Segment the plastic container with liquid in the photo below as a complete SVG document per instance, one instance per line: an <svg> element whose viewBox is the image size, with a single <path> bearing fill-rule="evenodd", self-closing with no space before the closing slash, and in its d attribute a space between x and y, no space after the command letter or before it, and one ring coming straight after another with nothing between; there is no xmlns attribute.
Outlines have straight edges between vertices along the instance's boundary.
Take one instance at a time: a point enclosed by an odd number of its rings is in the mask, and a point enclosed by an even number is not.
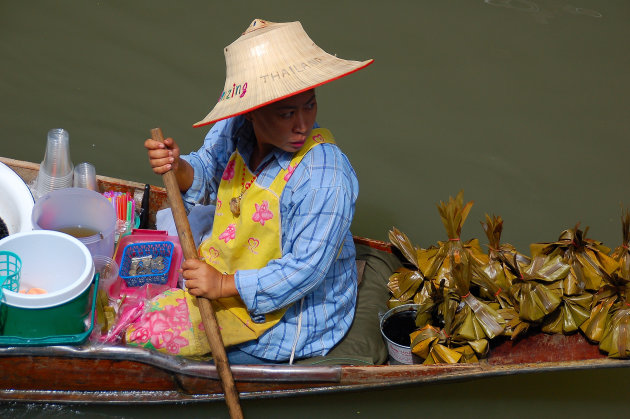
<svg viewBox="0 0 630 419"><path fill-rule="evenodd" d="M60 231L72 235L85 244L93 257L98 256L113 257L116 222L116 216L114 208L107 198L97 192L83 188L67 188L52 191L38 199L33 208L31 220L35 230L51 230Z"/></svg>

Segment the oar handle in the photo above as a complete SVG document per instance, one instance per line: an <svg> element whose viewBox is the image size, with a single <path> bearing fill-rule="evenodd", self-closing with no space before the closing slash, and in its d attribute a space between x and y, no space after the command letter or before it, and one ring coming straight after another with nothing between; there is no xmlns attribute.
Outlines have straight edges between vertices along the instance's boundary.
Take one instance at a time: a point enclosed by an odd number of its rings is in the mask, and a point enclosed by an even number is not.
<svg viewBox="0 0 630 419"><path fill-rule="evenodd" d="M223 387L226 401L232 418L243 418L238 392L237 392L214 311L210 302L207 298L198 297L197 299L204 327L215 362ZM184 259L197 259L198 255L175 174L171 169L162 175L167 192L168 201L173 215ZM151 134L153 139L160 142L165 142L161 128L153 128Z"/></svg>

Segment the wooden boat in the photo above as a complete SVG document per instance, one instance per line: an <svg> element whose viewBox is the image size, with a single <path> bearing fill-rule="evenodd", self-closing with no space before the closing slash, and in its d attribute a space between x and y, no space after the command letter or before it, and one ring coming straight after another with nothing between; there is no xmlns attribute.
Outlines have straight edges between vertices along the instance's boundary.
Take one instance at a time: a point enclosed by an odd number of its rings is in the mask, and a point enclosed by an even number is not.
<svg viewBox="0 0 630 419"><path fill-rule="evenodd" d="M118 346L97 347L87 343L78 346L22 347L0 347L0 401L75 403L93 403L113 402L128 403L193 402L224 399L216 368L208 363L137 348ZM358 390L369 390L398 386L409 386L458 380L472 380L477 378L549 371L628 367L630 360L617 360L608 358L579 334L566 336L558 335L534 334L515 343L508 340L494 342L489 357L475 364L429 365L328 365L324 366L302 365L233 365L232 369L238 391L243 399L273 397ZM125 191L134 195L143 193L144 184L100 176L98 180L101 190ZM10 167L28 184L36 177L39 165L0 157L0 161ZM167 205L165 189L152 186L151 191L151 207L153 217L156 210ZM356 237L357 243L388 252L393 251L388 243Z"/></svg>

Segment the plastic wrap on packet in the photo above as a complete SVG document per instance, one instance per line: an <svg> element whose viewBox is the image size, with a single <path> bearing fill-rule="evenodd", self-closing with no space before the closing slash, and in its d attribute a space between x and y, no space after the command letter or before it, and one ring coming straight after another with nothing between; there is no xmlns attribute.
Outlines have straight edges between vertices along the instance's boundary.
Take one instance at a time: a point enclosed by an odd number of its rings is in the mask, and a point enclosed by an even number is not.
<svg viewBox="0 0 630 419"><path fill-rule="evenodd" d="M195 297L184 290L177 288L172 288L150 299L146 304L146 309L125 328L125 344L132 346L139 346L174 355L187 356L203 356L211 351L205 335Z"/></svg>

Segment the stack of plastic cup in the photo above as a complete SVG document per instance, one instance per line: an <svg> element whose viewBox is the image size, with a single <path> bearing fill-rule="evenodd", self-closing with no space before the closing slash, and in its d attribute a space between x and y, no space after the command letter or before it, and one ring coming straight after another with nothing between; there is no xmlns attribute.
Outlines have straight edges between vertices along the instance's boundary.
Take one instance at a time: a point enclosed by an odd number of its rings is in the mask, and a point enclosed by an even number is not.
<svg viewBox="0 0 630 419"><path fill-rule="evenodd" d="M74 187L79 187L89 189L98 192L98 188L97 183L95 167L91 164L86 162L83 162L74 167L73 184Z"/></svg>
<svg viewBox="0 0 630 419"><path fill-rule="evenodd" d="M35 190L40 197L53 190L72 187L73 181L73 165L70 156L69 139L69 135L66 130L59 128L49 130L47 137L47 144L44 159L41 164L38 176L35 185Z"/></svg>

